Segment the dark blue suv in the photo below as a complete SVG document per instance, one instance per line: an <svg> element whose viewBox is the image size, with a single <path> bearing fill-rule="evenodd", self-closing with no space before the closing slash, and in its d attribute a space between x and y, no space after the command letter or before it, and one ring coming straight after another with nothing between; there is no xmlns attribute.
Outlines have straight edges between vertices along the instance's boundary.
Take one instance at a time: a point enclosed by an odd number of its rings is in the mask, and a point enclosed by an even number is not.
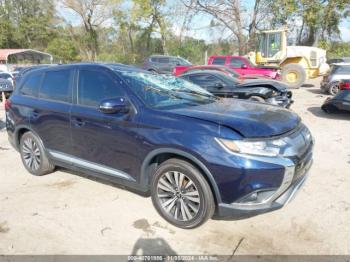
<svg viewBox="0 0 350 262"><path fill-rule="evenodd" d="M241 218L259 214L280 208L292 198L304 182L312 161L313 139L309 131L296 114L284 109L255 102L232 99L220 99L195 85L176 77L153 74L130 66L106 64L72 64L33 70L24 76L6 105L6 124L10 142L20 153L24 166L32 175L43 175L51 172L58 166L74 169L111 180L150 195L156 210L169 222L181 228L193 228L200 225L213 216L220 217Z"/></svg>

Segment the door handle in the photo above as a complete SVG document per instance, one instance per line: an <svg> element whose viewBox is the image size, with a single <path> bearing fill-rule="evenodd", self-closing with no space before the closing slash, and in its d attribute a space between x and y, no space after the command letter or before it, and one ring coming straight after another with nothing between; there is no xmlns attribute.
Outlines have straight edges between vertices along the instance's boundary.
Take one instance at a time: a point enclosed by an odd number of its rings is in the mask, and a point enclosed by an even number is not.
<svg viewBox="0 0 350 262"><path fill-rule="evenodd" d="M76 127L81 127L85 125L85 123L82 119L78 118L74 118L73 120L72 118L72 124Z"/></svg>
<svg viewBox="0 0 350 262"><path fill-rule="evenodd" d="M32 117L33 119L37 119L39 116L39 112L37 110L33 110L32 113Z"/></svg>

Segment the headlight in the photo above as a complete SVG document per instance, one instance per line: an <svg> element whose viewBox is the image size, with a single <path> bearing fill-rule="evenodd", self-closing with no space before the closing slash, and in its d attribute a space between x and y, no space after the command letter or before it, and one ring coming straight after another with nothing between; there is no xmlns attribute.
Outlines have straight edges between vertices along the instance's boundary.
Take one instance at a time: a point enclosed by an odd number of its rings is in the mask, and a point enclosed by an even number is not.
<svg viewBox="0 0 350 262"><path fill-rule="evenodd" d="M280 155L281 148L287 144L281 139L276 140L260 141L253 141L235 140L231 140L216 138L217 141L224 149L234 153L245 154L263 156L267 156L272 157Z"/></svg>

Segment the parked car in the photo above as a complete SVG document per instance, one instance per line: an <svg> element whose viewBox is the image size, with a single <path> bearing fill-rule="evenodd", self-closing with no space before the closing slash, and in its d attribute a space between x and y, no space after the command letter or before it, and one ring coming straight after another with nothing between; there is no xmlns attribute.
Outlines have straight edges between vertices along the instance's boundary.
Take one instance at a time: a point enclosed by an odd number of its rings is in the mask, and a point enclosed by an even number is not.
<svg viewBox="0 0 350 262"><path fill-rule="evenodd" d="M7 79L4 79L0 78L0 101L2 101L2 93L4 93L6 98L8 98L11 94L13 91L13 85L11 81Z"/></svg>
<svg viewBox="0 0 350 262"><path fill-rule="evenodd" d="M253 64L250 60L245 57L241 56L211 56L208 60L208 64L211 65L223 65L228 67L234 70L241 75L255 75L267 77L272 79L279 80L281 79L280 71L278 68L274 67L265 67L259 66L259 67Z"/></svg>
<svg viewBox="0 0 350 262"><path fill-rule="evenodd" d="M5 79L10 81L12 86L14 85L14 76L9 72L0 72L0 79Z"/></svg>
<svg viewBox="0 0 350 262"><path fill-rule="evenodd" d="M341 63L337 64L334 64L328 74L324 76L320 86L321 90L328 93L332 95L336 95L339 91L339 85L342 80L350 80L350 63Z"/></svg>
<svg viewBox="0 0 350 262"><path fill-rule="evenodd" d="M208 70L194 72L185 74L180 77L202 87L211 93L217 96L243 99L247 99L260 102L266 102L271 104L289 108L293 102L292 99L292 93L284 83L268 79L254 79L239 81L237 79L218 71Z"/></svg>
<svg viewBox="0 0 350 262"><path fill-rule="evenodd" d="M350 90L350 79L346 80L342 80L339 85L339 89L342 90Z"/></svg>
<svg viewBox="0 0 350 262"><path fill-rule="evenodd" d="M349 89L347 90L342 90L335 95L334 97L330 98L330 97L326 99L326 100L322 106L322 110L327 113L350 113L350 91Z"/></svg>
<svg viewBox="0 0 350 262"><path fill-rule="evenodd" d="M222 72L228 75L236 78L242 80L246 79L250 79L269 78L267 77L256 75L241 75L232 69L229 68L225 66L215 65L200 65L198 66L194 66L188 67L186 68L182 66L180 70L179 68L181 67L175 67L173 74L173 75L178 76L180 76L187 73L198 71L209 70L213 70Z"/></svg>
<svg viewBox="0 0 350 262"><path fill-rule="evenodd" d="M350 63L350 57L343 57L341 58L337 58L329 59L327 60L327 64L331 65L339 63Z"/></svg>
<svg viewBox="0 0 350 262"><path fill-rule="evenodd" d="M143 69L153 72L165 74L171 74L176 66L186 66L184 67L192 66L192 64L184 58L171 56L157 55L153 55L145 59Z"/></svg>
<svg viewBox="0 0 350 262"><path fill-rule="evenodd" d="M202 224L215 213L218 217L242 217L255 215L279 209L290 201L304 182L312 162L313 140L308 129L296 114L282 108L241 100L219 99L203 89L184 80L173 76L154 74L128 66L95 64L73 64L37 69L26 74L6 104L6 125L10 143L19 151L23 163L28 172L38 176L50 173L58 166L81 171L116 182L152 196L154 207L164 219L178 227L193 228Z"/></svg>

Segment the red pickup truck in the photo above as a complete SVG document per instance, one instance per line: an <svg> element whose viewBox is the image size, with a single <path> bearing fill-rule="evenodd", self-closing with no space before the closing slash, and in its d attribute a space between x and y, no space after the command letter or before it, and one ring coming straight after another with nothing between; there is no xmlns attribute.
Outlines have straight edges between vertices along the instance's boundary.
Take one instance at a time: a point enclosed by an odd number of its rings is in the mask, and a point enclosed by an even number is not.
<svg viewBox="0 0 350 262"><path fill-rule="evenodd" d="M252 64L247 58L240 56L211 56L208 60L208 65L219 66L225 66L233 70L243 77L247 75L247 78L252 78L256 77L261 78L269 78L277 80L281 80L281 76L278 68L259 67ZM173 75L178 76L193 66L176 66L173 71Z"/></svg>
<svg viewBox="0 0 350 262"><path fill-rule="evenodd" d="M211 65L224 65L234 70L238 73L244 76L245 75L258 75L268 77L272 79L280 80L281 78L280 72L279 72L278 68L258 67L253 64L246 58L242 56L211 56L208 60L208 64Z"/></svg>

